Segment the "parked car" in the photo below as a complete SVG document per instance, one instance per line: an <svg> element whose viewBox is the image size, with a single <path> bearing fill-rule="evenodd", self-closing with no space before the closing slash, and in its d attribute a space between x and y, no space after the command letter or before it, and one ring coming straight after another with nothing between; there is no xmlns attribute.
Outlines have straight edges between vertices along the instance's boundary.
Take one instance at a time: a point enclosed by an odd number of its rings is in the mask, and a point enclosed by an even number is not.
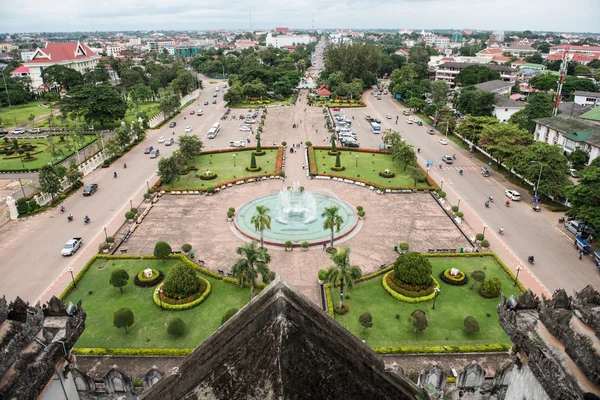
<svg viewBox="0 0 600 400"><path fill-rule="evenodd" d="M245 125L241 125L239 128L240 131L250 131L253 129L249 126Z"/></svg>
<svg viewBox="0 0 600 400"><path fill-rule="evenodd" d="M28 132L33 134L37 134L41 133L41 129L39 128L31 128L33 129L28 129Z"/></svg>
<svg viewBox="0 0 600 400"><path fill-rule="evenodd" d="M233 142L229 142L229 147L245 147L245 142L241 141L231 141Z"/></svg>
<svg viewBox="0 0 600 400"><path fill-rule="evenodd" d="M185 133L188 133L192 131L192 127L191 126L187 126L185 129Z"/></svg>
<svg viewBox="0 0 600 400"><path fill-rule="evenodd" d="M16 129L11 132L11 133L15 135L21 134L25 133L25 130L23 129Z"/></svg>
<svg viewBox="0 0 600 400"><path fill-rule="evenodd" d="M439 141L439 143L443 145L447 145L448 144L448 140L445 138L440 138Z"/></svg>
<svg viewBox="0 0 600 400"><path fill-rule="evenodd" d="M202 116L203 114L203 110L198 110L196 113L197 116Z"/></svg>
<svg viewBox="0 0 600 400"><path fill-rule="evenodd" d="M0 130L0 135L5 135L9 133L9 131L5 130Z"/></svg>
<svg viewBox="0 0 600 400"><path fill-rule="evenodd" d="M408 110L404 110L403 113L403 115L408 116L410 115L410 112Z"/></svg>
<svg viewBox="0 0 600 400"><path fill-rule="evenodd" d="M333 107L333 111L340 111L340 108L339 107L335 107L334 109Z"/></svg>
<svg viewBox="0 0 600 400"><path fill-rule="evenodd" d="M164 143L166 139L164 138L166 137L159 137L158 142L159 143Z"/></svg>
<svg viewBox="0 0 600 400"><path fill-rule="evenodd" d="M150 147L146 147L144 150L144 154L150 154L153 150L154 149L153 146L148 146Z"/></svg>
<svg viewBox="0 0 600 400"><path fill-rule="evenodd" d="M411 119L406 119L406 123L409 124L413 124L413 120Z"/></svg>
<svg viewBox="0 0 600 400"><path fill-rule="evenodd" d="M514 190L506 190L505 193L506 197L514 201L520 201L521 199L520 193Z"/></svg>
<svg viewBox="0 0 600 400"><path fill-rule="evenodd" d="M447 164L452 164L453 162L453 158L454 157L445 155L442 157L442 161L446 163Z"/></svg>
<svg viewBox="0 0 600 400"><path fill-rule="evenodd" d="M380 124L381 122L381 120L376 118L373 118L372 121L377 123Z"/></svg>
<svg viewBox="0 0 600 400"><path fill-rule="evenodd" d="M575 169L572 168L568 170L569 175L573 177L577 178L579 175L578 171Z"/></svg>
<svg viewBox="0 0 600 400"><path fill-rule="evenodd" d="M150 152L150 158L152 159L157 158L160 154L159 149L155 149Z"/></svg>
<svg viewBox="0 0 600 400"><path fill-rule="evenodd" d="M176 126L176 122L174 121L173 121L169 123L169 128L172 128Z"/></svg>
<svg viewBox="0 0 600 400"><path fill-rule="evenodd" d="M223 88L227 88L227 84L225 84L224 83Z"/></svg>
<svg viewBox="0 0 600 400"><path fill-rule="evenodd" d="M218 93L214 93L213 96L213 97L217 97L218 95Z"/></svg>
<svg viewBox="0 0 600 400"><path fill-rule="evenodd" d="M94 194L97 190L98 189L98 185L94 183L86 185L83 191L83 196L90 196Z"/></svg>
<svg viewBox="0 0 600 400"><path fill-rule="evenodd" d="M359 148L360 146L361 145L357 142L344 142L343 145L345 147Z"/></svg>
<svg viewBox="0 0 600 400"><path fill-rule="evenodd" d="M434 135L435 133L434 129L429 128L426 132L429 134Z"/></svg>
<svg viewBox="0 0 600 400"><path fill-rule="evenodd" d="M210 102L206 101L205 100L204 105L208 105L209 103Z"/></svg>
<svg viewBox="0 0 600 400"><path fill-rule="evenodd" d="M165 146L170 146L174 143L174 139L172 138L170 138L165 141Z"/></svg>

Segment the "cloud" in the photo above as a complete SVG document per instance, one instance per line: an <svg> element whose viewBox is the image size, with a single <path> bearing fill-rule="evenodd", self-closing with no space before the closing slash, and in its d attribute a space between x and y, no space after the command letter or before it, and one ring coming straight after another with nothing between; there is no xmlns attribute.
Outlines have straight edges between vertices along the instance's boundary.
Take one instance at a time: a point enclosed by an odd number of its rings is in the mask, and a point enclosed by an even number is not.
<svg viewBox="0 0 600 400"><path fill-rule="evenodd" d="M196 0L105 0L98 2L87 0L63 0L50 3L46 0L32 0L18 5L8 0L0 0L0 30L14 32L43 31L92 30L92 23L97 30L153 30L166 29L189 30L224 29L249 29L251 12L253 29L266 29L278 26L287 26L293 28L311 28L313 16L315 27L328 28L378 29L425 28L484 29L563 31L589 31L598 30L597 17L600 13L600 0L569 0L568 8L578 12L561 12L565 5L563 0L503 0L500 4L486 0L305 0L289 1L273 0L238 2L219 0L200 2Z"/></svg>

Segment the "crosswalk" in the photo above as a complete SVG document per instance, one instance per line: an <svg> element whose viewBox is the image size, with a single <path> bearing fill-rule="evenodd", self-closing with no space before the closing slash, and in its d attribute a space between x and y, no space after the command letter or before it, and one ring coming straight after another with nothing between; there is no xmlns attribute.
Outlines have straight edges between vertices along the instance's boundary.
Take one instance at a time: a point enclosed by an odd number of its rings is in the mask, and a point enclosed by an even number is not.
<svg viewBox="0 0 600 400"><path fill-rule="evenodd" d="M480 168L476 166L457 166L453 165L445 164L442 163L442 167L441 170L444 171L444 170L449 171L447 170L456 171L460 171L461 169L465 172L480 172ZM439 167L439 163L436 167L436 169L440 170Z"/></svg>

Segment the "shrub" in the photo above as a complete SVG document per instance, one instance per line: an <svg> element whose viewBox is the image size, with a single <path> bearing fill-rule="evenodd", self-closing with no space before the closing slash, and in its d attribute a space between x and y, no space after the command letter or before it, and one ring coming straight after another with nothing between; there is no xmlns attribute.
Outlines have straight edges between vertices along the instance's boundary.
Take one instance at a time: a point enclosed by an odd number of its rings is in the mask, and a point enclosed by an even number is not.
<svg viewBox="0 0 600 400"><path fill-rule="evenodd" d="M221 325L222 325L226 322L239 311L238 310L237 308L229 308L224 315L221 320Z"/></svg>
<svg viewBox="0 0 600 400"><path fill-rule="evenodd" d="M109 243L103 242L99 244L99 251L103 251L109 249L110 247Z"/></svg>
<svg viewBox="0 0 600 400"><path fill-rule="evenodd" d="M106 238L106 242L110 244L114 243L115 242L115 238L113 236L109 236Z"/></svg>
<svg viewBox="0 0 600 400"><path fill-rule="evenodd" d="M155 190L151 188L150 187L147 191L147 193L151 195L154 194Z"/></svg>
<svg viewBox="0 0 600 400"><path fill-rule="evenodd" d="M432 266L428 259L419 253L415 252L411 252L404 255L400 255L394 264L394 276L395 280L411 285L424 287L423 288L431 286L432 282L431 274L432 272Z"/></svg>
<svg viewBox="0 0 600 400"><path fill-rule="evenodd" d="M480 331L480 327L478 322L476 318L472 316L467 316L464 320L464 325L467 333L470 334L477 333Z"/></svg>
<svg viewBox="0 0 600 400"><path fill-rule="evenodd" d="M227 218L231 219L232 218L234 217L234 212L230 211L227 211Z"/></svg>
<svg viewBox="0 0 600 400"><path fill-rule="evenodd" d="M293 247L293 243L289 240L285 242L285 246L287 249L291 249Z"/></svg>
<svg viewBox="0 0 600 400"><path fill-rule="evenodd" d="M360 210L362 211L358 211L359 218L360 217L364 217L366 213L365 212L364 210Z"/></svg>
<svg viewBox="0 0 600 400"><path fill-rule="evenodd" d="M158 259L160 259L164 262L169 255L171 254L172 250L169 244L163 241L158 241L155 246L153 255Z"/></svg>
<svg viewBox="0 0 600 400"><path fill-rule="evenodd" d="M196 274L193 268L188 265L184 264L182 265L178 265L173 268L165 280L163 286L162 286L165 296L172 299L178 299L186 298L198 293L200 287L200 283L196 277Z"/></svg>
<svg viewBox="0 0 600 400"><path fill-rule="evenodd" d="M341 308L336 306L334 309L335 314L342 315L346 314L349 310L349 306L348 305L344 303Z"/></svg>
<svg viewBox="0 0 600 400"><path fill-rule="evenodd" d="M39 204L33 199L31 199L28 203L30 211L35 211L40 208Z"/></svg>
<svg viewBox="0 0 600 400"><path fill-rule="evenodd" d="M484 235L480 233L479 234L475 234L477 235L475 236L476 240L480 241L484 240Z"/></svg>
<svg viewBox="0 0 600 400"><path fill-rule="evenodd" d="M149 193L144 193L143 197L147 200L151 198L151 194Z"/></svg>
<svg viewBox="0 0 600 400"><path fill-rule="evenodd" d="M324 269L320 269L318 272L318 279L322 281L327 281L328 271Z"/></svg>
<svg viewBox="0 0 600 400"><path fill-rule="evenodd" d="M456 217L463 219L462 218L464 217L464 213L459 211L458 211L455 213Z"/></svg>
<svg viewBox="0 0 600 400"><path fill-rule="evenodd" d="M400 250L404 251L408 251L409 247L409 244L406 242L401 242L399 246Z"/></svg>
<svg viewBox="0 0 600 400"><path fill-rule="evenodd" d="M135 218L135 213L134 213L130 211L129 211L125 213L125 217L127 220L131 220Z"/></svg>
<svg viewBox="0 0 600 400"><path fill-rule="evenodd" d="M478 292L482 297L487 298L496 298L500 296L501 292L501 282L499 278L493 277L492 279L486 280L482 283L480 287Z"/></svg>
<svg viewBox="0 0 600 400"><path fill-rule="evenodd" d="M309 243L307 241L303 241L301 245L302 249L308 249L309 247Z"/></svg>
<svg viewBox="0 0 600 400"><path fill-rule="evenodd" d="M284 148L287 144L286 141L282 141L282 143L281 143Z"/></svg>
<svg viewBox="0 0 600 400"><path fill-rule="evenodd" d="M447 194L443 191L441 189L438 193L439 197L441 198L445 198Z"/></svg>
<svg viewBox="0 0 600 400"><path fill-rule="evenodd" d="M452 206L452 211L455 213L459 211L459 210L458 206Z"/></svg>
<svg viewBox="0 0 600 400"><path fill-rule="evenodd" d="M124 328L126 333L128 333L127 328L133 325L134 321L134 314L128 307L123 307L116 310L113 316L113 323L115 327L119 328Z"/></svg>
<svg viewBox="0 0 600 400"><path fill-rule="evenodd" d="M119 288L121 293L123 293L123 288L127 283L129 278L129 274L123 269L116 269L112 271L111 276L109 283L114 287L115 287Z"/></svg>
<svg viewBox="0 0 600 400"><path fill-rule="evenodd" d="M17 210L19 214L27 214L30 208L27 202L27 199L23 198L19 198L17 201Z"/></svg>
<svg viewBox="0 0 600 400"><path fill-rule="evenodd" d="M134 212L132 213L137 214L138 211L137 208L134 207L130 209L130 212Z"/></svg>
<svg viewBox="0 0 600 400"><path fill-rule="evenodd" d="M172 319L171 319L168 324L167 333L173 336L178 337L184 334L185 332L185 325L184 321L177 317L176 317Z"/></svg>
<svg viewBox="0 0 600 400"><path fill-rule="evenodd" d="M363 206L357 206L356 208L358 212L362 211L364 210Z"/></svg>
<svg viewBox="0 0 600 400"><path fill-rule="evenodd" d="M372 317L370 313L369 312L365 312L359 316L359 320L361 327L361 331L364 331L364 329L373 327Z"/></svg>
<svg viewBox="0 0 600 400"><path fill-rule="evenodd" d="M230 212L235 213L235 208L233 207L231 207L227 210Z"/></svg>
<svg viewBox="0 0 600 400"><path fill-rule="evenodd" d="M305 144L308 148L309 147L313 145L311 141L306 141Z"/></svg>
<svg viewBox="0 0 600 400"><path fill-rule="evenodd" d="M191 251L192 247L191 245L186 243L181 246L182 251L185 253L189 253Z"/></svg>
<svg viewBox="0 0 600 400"><path fill-rule="evenodd" d="M486 249L490 247L490 244L488 240L485 239L481 241L481 244L482 248Z"/></svg>
<svg viewBox="0 0 600 400"><path fill-rule="evenodd" d="M214 187L210 186L212 187L208 187L206 191L206 192L210 194L214 193Z"/></svg>
<svg viewBox="0 0 600 400"><path fill-rule="evenodd" d="M415 309L409 316L409 321L413 327L413 333L422 332L428 325L428 319L426 316L425 312L419 309Z"/></svg>
<svg viewBox="0 0 600 400"><path fill-rule="evenodd" d="M484 282L486 277L485 272L484 272L480 270L476 270L472 272L470 276L475 281L470 288L471 290L477 283L481 283Z"/></svg>
<svg viewBox="0 0 600 400"><path fill-rule="evenodd" d="M458 286L466 285L468 282L468 278L465 273L461 272L460 270L456 276L452 275L451 274L451 269L446 269L440 273L440 279L446 283L451 285Z"/></svg>

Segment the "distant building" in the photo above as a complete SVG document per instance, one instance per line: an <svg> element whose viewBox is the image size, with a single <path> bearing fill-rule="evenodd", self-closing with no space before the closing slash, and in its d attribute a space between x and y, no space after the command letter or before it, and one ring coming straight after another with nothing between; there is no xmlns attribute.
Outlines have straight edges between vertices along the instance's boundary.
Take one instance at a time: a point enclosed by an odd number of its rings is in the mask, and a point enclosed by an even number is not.
<svg viewBox="0 0 600 400"><path fill-rule="evenodd" d="M463 40L463 35L460 33L454 33L452 36L451 41L454 42L462 42Z"/></svg>
<svg viewBox="0 0 600 400"><path fill-rule="evenodd" d="M535 120L536 124L536 128L534 132L534 140L541 141L551 144L557 144L561 146L564 152L568 154L579 148L588 153L589 157L588 164L600 155L600 124L559 114L558 116L539 119Z"/></svg>
<svg viewBox="0 0 600 400"><path fill-rule="evenodd" d="M11 76L14 78L22 78L26 76L30 76L30 72L28 67L24 65L22 65L20 66L11 72Z"/></svg>
<svg viewBox="0 0 600 400"><path fill-rule="evenodd" d="M132 46L137 46L141 45L141 38L130 38L128 43Z"/></svg>
<svg viewBox="0 0 600 400"><path fill-rule="evenodd" d="M447 62L438 66L435 75L435 80L444 80L452 87L454 87L454 79L459 72L468 67L474 65L473 63ZM500 73L500 79L503 81L514 83L517 77L517 71L516 69L505 66L489 64L479 64Z"/></svg>
<svg viewBox="0 0 600 400"><path fill-rule="evenodd" d="M572 45L570 48L570 53L581 53L600 54L600 46L590 46L586 45L582 46L578 46ZM549 55L556 54L561 54L564 52L567 45L565 43L560 45L554 46L550 48Z"/></svg>
<svg viewBox="0 0 600 400"><path fill-rule="evenodd" d="M413 30L405 29L401 30L399 32L400 35L406 34L409 35L413 33Z"/></svg>
<svg viewBox="0 0 600 400"><path fill-rule="evenodd" d="M24 64L29 68L32 81L32 87L36 88L44 83L41 76L43 69L55 65L62 65L76 70L81 73L95 68L98 63L100 56L95 53L85 44L79 42L71 43L47 43L46 47L37 49L32 59Z"/></svg>
<svg viewBox="0 0 600 400"><path fill-rule="evenodd" d="M239 50L244 50L242 49L253 47L259 44L258 43L258 42L251 40L244 39L240 39L235 41L235 48Z"/></svg>
<svg viewBox="0 0 600 400"><path fill-rule="evenodd" d="M10 43L0 43L0 52L9 52L13 50L18 50L18 46L14 45Z"/></svg>
<svg viewBox="0 0 600 400"><path fill-rule="evenodd" d="M500 42L504 42L504 40L505 36L504 31L498 30L496 31L495 31L490 35L490 39L499 41Z"/></svg>
<svg viewBox="0 0 600 400"><path fill-rule="evenodd" d="M431 41L433 45L434 46L440 48L445 48L449 46L450 44L450 38L441 36L434 36Z"/></svg>
<svg viewBox="0 0 600 400"><path fill-rule="evenodd" d="M120 53L123 49L120 44L109 44L111 45L107 45L105 50L107 56L114 56Z"/></svg>
<svg viewBox="0 0 600 400"><path fill-rule="evenodd" d="M201 49L197 46L193 45L179 45L174 48L174 54L176 58L185 59L189 57L193 57L199 54Z"/></svg>
<svg viewBox="0 0 600 400"><path fill-rule="evenodd" d="M266 46L272 46L276 48L281 48L285 46L294 46L302 44L309 44L311 39L309 35L281 35L273 36L270 32L266 38Z"/></svg>
<svg viewBox="0 0 600 400"><path fill-rule="evenodd" d="M170 47L174 47L175 45L175 41L171 40L159 40L155 41L148 41L147 44L148 50L151 51L161 52L164 48Z"/></svg>
<svg viewBox="0 0 600 400"><path fill-rule="evenodd" d="M512 115L521 110L525 108L526 103L522 101L510 99L504 95L499 94L495 94L494 111L493 109L492 115L502 122L508 121Z"/></svg>
<svg viewBox="0 0 600 400"><path fill-rule="evenodd" d="M393 54L403 56L408 58L409 56L409 52L403 49L399 49Z"/></svg>
<svg viewBox="0 0 600 400"><path fill-rule="evenodd" d="M581 105L591 105L595 107L600 105L600 93L596 92L574 91L574 103Z"/></svg>
<svg viewBox="0 0 600 400"><path fill-rule="evenodd" d="M537 50L531 46L532 45L523 41L518 41L520 42L515 42L511 43L508 47L503 47L503 51L512 54L510 55L521 57L531 55L537 52Z"/></svg>
<svg viewBox="0 0 600 400"><path fill-rule="evenodd" d="M276 33L280 33L289 34L290 32L289 28L285 27L278 27L274 29Z"/></svg>
<svg viewBox="0 0 600 400"><path fill-rule="evenodd" d="M596 107L580 115L580 118L586 120L592 121L596 123L600 123L600 107Z"/></svg>
<svg viewBox="0 0 600 400"><path fill-rule="evenodd" d="M476 88L484 91L501 95L506 95L510 94L513 83L500 80L493 80L475 85Z"/></svg>
<svg viewBox="0 0 600 400"><path fill-rule="evenodd" d="M324 84L317 89L317 96L328 98L332 97L331 96L331 92L329 89L328 85Z"/></svg>
<svg viewBox="0 0 600 400"><path fill-rule="evenodd" d="M494 56L502 56L503 52L502 49L486 48L476 53L476 57L480 58L484 58L489 60L491 61Z"/></svg>
<svg viewBox="0 0 600 400"><path fill-rule="evenodd" d="M23 51L19 54L21 55L21 60L22 62L26 62L32 59L35 53L35 51Z"/></svg>

